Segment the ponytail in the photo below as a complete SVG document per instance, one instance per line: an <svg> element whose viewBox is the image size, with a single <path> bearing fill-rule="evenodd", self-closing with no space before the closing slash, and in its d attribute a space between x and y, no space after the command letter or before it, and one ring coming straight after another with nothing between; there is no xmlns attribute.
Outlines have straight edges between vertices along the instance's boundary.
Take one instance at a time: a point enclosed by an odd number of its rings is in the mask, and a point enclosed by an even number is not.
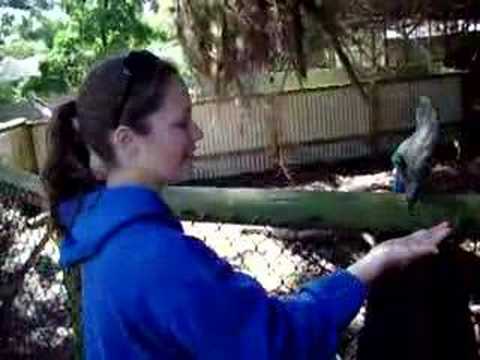
<svg viewBox="0 0 480 360"><path fill-rule="evenodd" d="M86 192L94 187L96 182L95 178L90 167L90 156L87 144L83 141L80 133L76 125L77 110L75 101L71 100L59 106L55 111L47 133L47 158L45 166L42 172L42 179L46 188L53 217L58 223L57 214L57 208L60 202L82 193Z"/></svg>

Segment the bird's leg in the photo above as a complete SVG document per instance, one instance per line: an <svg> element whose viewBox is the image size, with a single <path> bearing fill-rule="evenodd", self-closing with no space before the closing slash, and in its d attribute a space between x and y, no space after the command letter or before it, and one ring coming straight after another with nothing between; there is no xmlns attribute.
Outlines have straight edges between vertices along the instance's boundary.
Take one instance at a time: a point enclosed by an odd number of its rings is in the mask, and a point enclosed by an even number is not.
<svg viewBox="0 0 480 360"><path fill-rule="evenodd" d="M421 186L417 181L413 181L407 184L406 195L407 205L408 211L410 215L414 215L416 214L414 210L416 205L418 201L421 196Z"/></svg>
<svg viewBox="0 0 480 360"><path fill-rule="evenodd" d="M409 214L409 215L413 216L416 215L415 210L415 203L411 202L412 201L407 201L407 210Z"/></svg>

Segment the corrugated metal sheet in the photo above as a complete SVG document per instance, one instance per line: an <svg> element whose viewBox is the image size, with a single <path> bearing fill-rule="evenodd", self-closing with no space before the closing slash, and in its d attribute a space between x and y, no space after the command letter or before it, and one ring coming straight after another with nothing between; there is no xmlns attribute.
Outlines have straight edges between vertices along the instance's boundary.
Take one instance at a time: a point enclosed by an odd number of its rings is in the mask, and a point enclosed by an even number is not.
<svg viewBox="0 0 480 360"><path fill-rule="evenodd" d="M374 124L372 110L362 99L356 89L350 86L302 92L291 92L278 95L273 99L265 96L250 97L246 106L237 99L218 102L204 102L193 107L193 117L205 133L205 137L201 145L193 177L198 179L232 175L248 172L260 172L273 166L273 160L268 155L273 131L277 132L287 164L303 164L321 160L330 161L366 156L372 151L371 146L368 142L368 137L373 131L382 132L388 131L407 130L414 126L414 112L419 95L430 96L438 109L442 123L454 123L462 120L461 76L448 76L412 81L390 82L378 85L378 109L377 124ZM402 138L396 134L379 141L380 149L389 150Z"/></svg>
<svg viewBox="0 0 480 360"><path fill-rule="evenodd" d="M416 104L419 96L428 96L432 99L434 106L439 109L440 121L443 123L451 123L460 121L462 117L461 82L460 77L449 76L444 78L437 78L412 82L392 83L383 85L379 95L379 112L380 123L378 129L382 131L407 129L414 126L414 117Z"/></svg>
<svg viewBox="0 0 480 360"><path fill-rule="evenodd" d="M345 136L363 135L368 132L369 109L363 103L357 91L350 87L340 88L340 89L321 91L317 93L312 92L288 94L282 95L282 99L281 103L287 108L283 109L282 126L282 139L283 143L294 144L298 144L320 140L324 140L333 139Z"/></svg>
<svg viewBox="0 0 480 360"><path fill-rule="evenodd" d="M214 155L247 150L258 149L266 146L267 142L264 123L267 119L268 113L265 102L260 99L253 98L250 102L248 106L242 106L239 101L234 101L213 103L211 102L199 105L193 107L192 116L201 127L205 135L204 139L200 145L199 149L200 155Z"/></svg>

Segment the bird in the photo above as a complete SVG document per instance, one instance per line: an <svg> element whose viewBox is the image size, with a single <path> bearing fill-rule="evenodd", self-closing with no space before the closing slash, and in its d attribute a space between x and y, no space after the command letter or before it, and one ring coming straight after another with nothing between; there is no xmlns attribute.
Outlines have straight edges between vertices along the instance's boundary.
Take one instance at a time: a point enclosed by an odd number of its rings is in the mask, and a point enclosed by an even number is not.
<svg viewBox="0 0 480 360"><path fill-rule="evenodd" d="M392 192L401 193L405 193L409 212L412 213L415 205L421 195L426 180L431 173L433 152L440 138L440 126L438 110L434 107L430 98L426 96L420 96L418 102L415 114L415 131L398 146L391 157L393 168L394 179Z"/></svg>

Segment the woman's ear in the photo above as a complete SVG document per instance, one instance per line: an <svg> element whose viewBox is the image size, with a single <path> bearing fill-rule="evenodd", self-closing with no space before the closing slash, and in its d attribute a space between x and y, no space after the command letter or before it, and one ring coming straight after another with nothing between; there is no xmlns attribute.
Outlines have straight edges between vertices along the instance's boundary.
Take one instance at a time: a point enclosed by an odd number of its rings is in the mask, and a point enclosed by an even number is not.
<svg viewBox="0 0 480 360"><path fill-rule="evenodd" d="M111 136L111 141L115 152L118 159L122 162L134 160L134 159L138 152L137 136L136 135L131 128L121 125L115 129Z"/></svg>
<svg viewBox="0 0 480 360"><path fill-rule="evenodd" d="M123 125L121 125L115 129L112 135L112 143L116 145L117 146L125 146L131 143L132 142L135 135L132 130L128 127Z"/></svg>

